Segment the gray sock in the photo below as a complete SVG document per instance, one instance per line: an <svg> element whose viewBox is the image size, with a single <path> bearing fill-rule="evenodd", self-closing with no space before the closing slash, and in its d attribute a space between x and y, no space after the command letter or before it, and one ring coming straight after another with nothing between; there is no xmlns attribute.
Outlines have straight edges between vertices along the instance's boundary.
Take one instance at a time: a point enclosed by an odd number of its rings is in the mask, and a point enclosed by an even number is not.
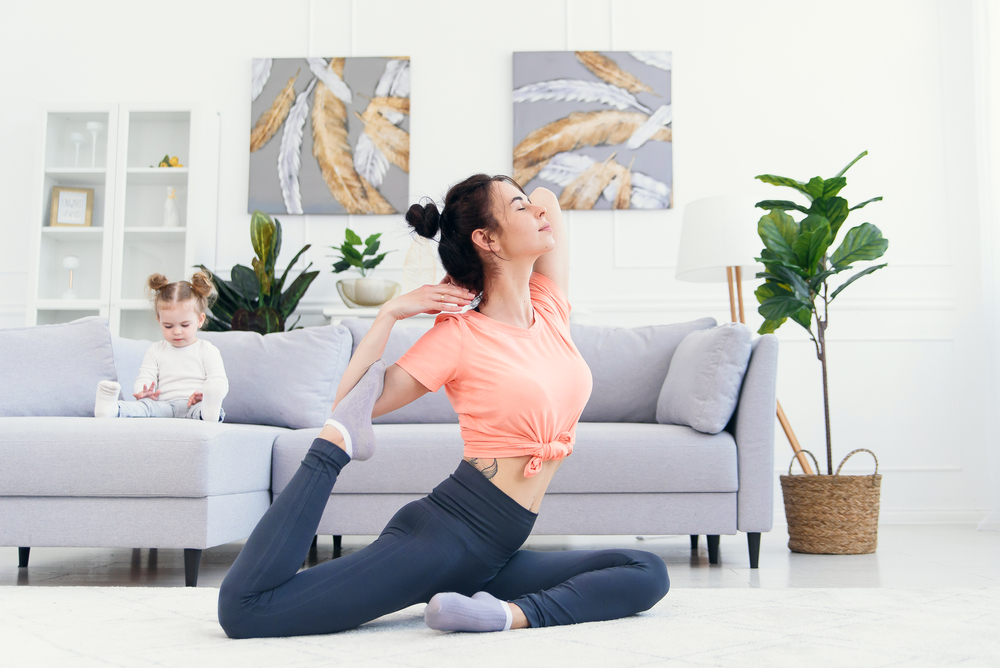
<svg viewBox="0 0 1000 668"><path fill-rule="evenodd" d="M432 597L425 609L424 616L425 624L432 629L443 631L486 632L505 631L510 629L513 620L513 616L509 606L486 592L478 592L470 598L457 593L439 593Z"/></svg>
<svg viewBox="0 0 1000 668"><path fill-rule="evenodd" d="M96 394L94 413L95 417L100 418L113 418L119 416L119 410L118 401L120 390L120 384L115 381L99 381Z"/></svg>
<svg viewBox="0 0 1000 668"><path fill-rule="evenodd" d="M326 422L341 431L345 439L348 453L352 460L367 460L374 454L375 440L371 422L374 405L383 392L385 370L383 361L380 359L372 364L356 385L341 401L333 412L331 419Z"/></svg>

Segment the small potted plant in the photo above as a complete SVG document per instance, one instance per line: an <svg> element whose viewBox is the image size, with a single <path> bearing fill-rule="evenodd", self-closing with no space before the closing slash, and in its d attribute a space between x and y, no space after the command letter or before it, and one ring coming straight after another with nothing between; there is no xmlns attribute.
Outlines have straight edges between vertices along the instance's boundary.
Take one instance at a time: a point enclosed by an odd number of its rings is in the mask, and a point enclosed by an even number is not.
<svg viewBox="0 0 1000 668"><path fill-rule="evenodd" d="M381 233L373 234L363 241L355 232L347 227L344 241L341 246L332 248L340 253L340 259L333 264L332 272L336 274L352 268L359 270L362 277L358 279L344 279L337 281L337 290L344 302L351 308L379 306L399 294L400 285L393 281L372 278L368 275L379 265L390 251L378 254Z"/></svg>
<svg viewBox="0 0 1000 668"><path fill-rule="evenodd" d="M768 174L755 177L768 184L792 188L809 202L804 204L786 200L763 200L755 206L770 211L759 220L758 231L765 247L757 261L763 263L765 271L756 275L766 280L755 292L764 321L758 333L774 333L789 317L807 331L821 365L826 435L827 475L805 476L782 475L781 482L790 537L789 548L796 552L846 554L875 552L881 475L876 474L868 476L841 476L840 469L856 449L846 456L834 474L832 464L826 333L829 307L842 291L859 279L887 266L881 263L859 270L831 290L830 279L854 268L854 263L879 259L889 246L877 227L867 222L848 230L836 250L828 253L850 213L883 198L875 197L851 207L839 194L846 185L845 172L868 152L863 152L834 177L826 179L817 176L806 182ZM801 212L805 217L796 222L789 211Z"/></svg>

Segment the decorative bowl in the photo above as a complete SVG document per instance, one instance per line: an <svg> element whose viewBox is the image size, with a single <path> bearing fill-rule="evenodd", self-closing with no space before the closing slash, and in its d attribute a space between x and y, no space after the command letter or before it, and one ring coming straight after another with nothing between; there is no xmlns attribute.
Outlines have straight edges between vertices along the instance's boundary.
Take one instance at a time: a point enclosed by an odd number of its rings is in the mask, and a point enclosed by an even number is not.
<svg viewBox="0 0 1000 668"><path fill-rule="evenodd" d="M352 308L358 308L379 306L398 295L401 289L400 283L375 278L339 279L336 284L337 290L345 304Z"/></svg>

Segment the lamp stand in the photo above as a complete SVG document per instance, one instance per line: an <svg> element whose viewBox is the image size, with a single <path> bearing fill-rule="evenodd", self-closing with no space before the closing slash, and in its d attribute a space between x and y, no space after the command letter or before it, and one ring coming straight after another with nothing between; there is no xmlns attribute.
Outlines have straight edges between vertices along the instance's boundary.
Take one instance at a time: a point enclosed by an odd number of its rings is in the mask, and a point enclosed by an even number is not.
<svg viewBox="0 0 1000 668"><path fill-rule="evenodd" d="M737 303L738 305L738 322L745 324L743 300L741 267L735 266L726 268L732 322L737 322ZM810 475L815 474L805 456L779 401L776 401L776 414L794 453L804 473ZM736 289L734 294L734 281Z"/></svg>

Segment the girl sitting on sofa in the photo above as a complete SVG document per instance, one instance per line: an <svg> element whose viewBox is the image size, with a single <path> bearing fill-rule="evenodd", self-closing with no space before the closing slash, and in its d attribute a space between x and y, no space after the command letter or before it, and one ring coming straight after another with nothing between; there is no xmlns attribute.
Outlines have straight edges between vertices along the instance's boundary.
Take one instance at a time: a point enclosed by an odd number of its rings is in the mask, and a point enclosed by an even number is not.
<svg viewBox="0 0 1000 668"><path fill-rule="evenodd" d="M197 271L189 281L169 282L162 274L152 274L147 281L148 290L152 293L155 311L164 339L152 344L146 353L133 387L135 402L119 401L120 383L101 380L97 389L94 417L154 417L199 419L214 422L223 421L222 401L228 392L229 386L220 352L213 344L197 338L197 332L206 320L205 310L216 294L215 286L207 274Z"/></svg>

